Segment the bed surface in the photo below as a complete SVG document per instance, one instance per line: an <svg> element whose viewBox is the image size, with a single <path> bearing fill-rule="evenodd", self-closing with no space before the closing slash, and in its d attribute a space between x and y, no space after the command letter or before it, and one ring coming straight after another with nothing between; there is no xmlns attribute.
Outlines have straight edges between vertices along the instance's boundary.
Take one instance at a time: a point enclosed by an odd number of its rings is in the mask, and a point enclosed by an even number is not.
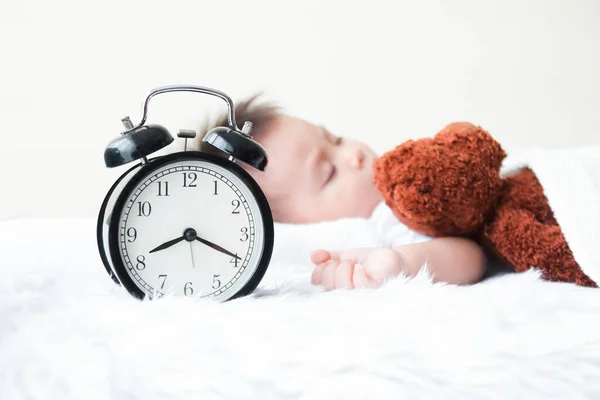
<svg viewBox="0 0 600 400"><path fill-rule="evenodd" d="M18 219L0 223L0 398L119 399L247 399L396 398L499 398L589 399L600 398L600 290L541 281L535 271L519 274L499 274L471 287L431 284L426 274L410 280L399 277L377 290L324 292L308 283L311 269L302 247L286 248L292 229L280 226L272 263L257 291L250 296L223 304L202 300L168 298L144 302L135 301L108 277L96 251L94 219Z"/></svg>

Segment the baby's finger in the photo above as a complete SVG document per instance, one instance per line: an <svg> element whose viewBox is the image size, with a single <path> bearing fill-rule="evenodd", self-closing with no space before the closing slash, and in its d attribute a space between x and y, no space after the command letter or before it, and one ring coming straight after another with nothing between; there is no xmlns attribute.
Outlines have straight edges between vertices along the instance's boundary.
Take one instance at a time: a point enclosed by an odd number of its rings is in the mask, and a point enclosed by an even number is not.
<svg viewBox="0 0 600 400"><path fill-rule="evenodd" d="M327 290L331 290L335 289L335 276L338 265L337 262L328 262L322 275L321 284Z"/></svg>
<svg viewBox="0 0 600 400"><path fill-rule="evenodd" d="M311 253L311 261L316 265L323 263L330 260L331 258L330 254L328 251L321 249L317 250L316 250Z"/></svg>
<svg viewBox="0 0 600 400"><path fill-rule="evenodd" d="M326 263L321 263L314 268L312 273L311 276L311 284L316 285L320 285L322 281L322 276L326 266Z"/></svg>
<svg viewBox="0 0 600 400"><path fill-rule="evenodd" d="M336 261L340 261L341 259L341 252L339 251L330 251L328 252L331 260Z"/></svg>
<svg viewBox="0 0 600 400"><path fill-rule="evenodd" d="M362 264L356 264L353 271L352 280L354 288L366 288L373 287L373 280L369 277L365 268Z"/></svg>
<svg viewBox="0 0 600 400"><path fill-rule="evenodd" d="M353 270L353 265L350 261L344 260L339 265L336 271L335 278L335 288L353 288L352 278Z"/></svg>

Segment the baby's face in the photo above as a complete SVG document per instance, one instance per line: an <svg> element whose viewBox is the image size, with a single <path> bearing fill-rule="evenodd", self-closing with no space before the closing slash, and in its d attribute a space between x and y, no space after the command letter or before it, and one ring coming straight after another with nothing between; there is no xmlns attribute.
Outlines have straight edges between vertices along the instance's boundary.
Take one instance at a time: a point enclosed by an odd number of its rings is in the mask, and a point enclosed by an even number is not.
<svg viewBox="0 0 600 400"><path fill-rule="evenodd" d="M382 199L372 179L372 168L376 155L369 147L362 143L335 136L322 127L294 117L280 116L270 127L268 131L256 138L266 149L269 159L266 172L250 171L268 197L276 222L293 223L309 223L348 217L368 217Z"/></svg>

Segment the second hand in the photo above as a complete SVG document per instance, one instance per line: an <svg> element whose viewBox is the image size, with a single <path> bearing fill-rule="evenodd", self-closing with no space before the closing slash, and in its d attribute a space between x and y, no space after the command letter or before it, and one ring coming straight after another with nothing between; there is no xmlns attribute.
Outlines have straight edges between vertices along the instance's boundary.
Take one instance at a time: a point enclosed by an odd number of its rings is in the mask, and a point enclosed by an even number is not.
<svg viewBox="0 0 600 400"><path fill-rule="evenodd" d="M192 263L193 268L195 268L194 256L193 251L192 242L189 242L191 255Z"/></svg>

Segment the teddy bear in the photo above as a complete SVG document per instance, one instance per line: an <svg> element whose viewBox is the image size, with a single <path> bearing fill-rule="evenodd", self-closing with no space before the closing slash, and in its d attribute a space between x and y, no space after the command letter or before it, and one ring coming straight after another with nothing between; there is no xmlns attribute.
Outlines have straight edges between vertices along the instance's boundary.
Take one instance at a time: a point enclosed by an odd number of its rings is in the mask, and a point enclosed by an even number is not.
<svg viewBox="0 0 600 400"><path fill-rule="evenodd" d="M407 141L384 154L375 161L373 168L374 181L384 200L399 220L412 230L434 237L451 236L467 237L474 240L503 263L518 272L536 268L541 271L542 278L551 281L568 282L587 287L597 287L596 283L585 274L577 263L552 212L542 186L531 169L525 167L508 175L501 176L500 172L503 160L507 155L501 146L486 130L467 122L455 122L446 126L433 137Z"/></svg>

